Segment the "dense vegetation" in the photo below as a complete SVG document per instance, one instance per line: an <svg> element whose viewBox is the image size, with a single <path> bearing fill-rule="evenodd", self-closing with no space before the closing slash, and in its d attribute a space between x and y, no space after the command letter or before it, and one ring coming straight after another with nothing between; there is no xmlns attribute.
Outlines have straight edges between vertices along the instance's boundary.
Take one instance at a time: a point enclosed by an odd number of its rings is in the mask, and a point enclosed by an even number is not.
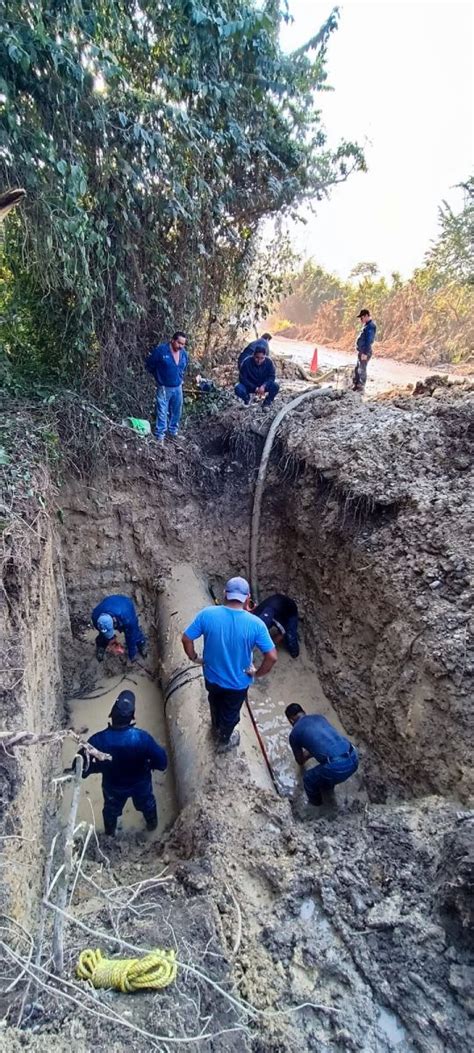
<svg viewBox="0 0 474 1053"><path fill-rule="evenodd" d="M463 184L465 206L456 213L444 202L440 209L440 229L438 238L427 253L423 264L406 282L395 272L389 282L378 274L378 266L370 261L359 264L345 282L330 274L312 261L308 261L288 279L293 292L279 304L278 314L281 328L284 320L304 327L301 333L318 342L346 347L353 347L357 313L363 305L370 308L378 324L378 338L391 354L413 360L461 363L471 360L474 353L474 178Z"/></svg>
<svg viewBox="0 0 474 1053"><path fill-rule="evenodd" d="M261 313L272 290L250 275L255 256L255 240L263 218L291 211L306 197L319 198L364 161L358 147L344 142L334 151L327 147L317 107L317 93L326 87L325 57L328 40L337 23L337 10L305 48L286 56L279 47L279 26L283 15L278 0L120 0L6 0L0 49L0 187L23 186L28 191L25 203L7 218L2 273L3 342L9 374L55 374L70 381L87 374L96 387L126 386L151 339L177 326L189 329L196 345L207 345L230 317L243 322L253 299Z"/></svg>

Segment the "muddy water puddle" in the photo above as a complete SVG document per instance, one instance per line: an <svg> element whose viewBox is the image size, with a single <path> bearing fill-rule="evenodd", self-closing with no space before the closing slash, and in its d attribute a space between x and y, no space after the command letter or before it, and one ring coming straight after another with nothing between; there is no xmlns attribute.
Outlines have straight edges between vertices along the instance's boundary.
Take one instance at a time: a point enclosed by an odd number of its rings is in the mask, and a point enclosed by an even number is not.
<svg viewBox="0 0 474 1053"><path fill-rule="evenodd" d="M71 727L83 734L85 738L107 727L110 710L119 692L128 689L134 691L136 698L136 724L150 733L167 751L170 758L162 698L157 684L148 676L133 669L129 676L106 677L98 681L94 690L87 697L71 699L67 704ZM153 771L152 780L158 808L158 830L146 834L148 840L156 840L173 821L177 813L173 774L169 764L167 772ZM103 831L102 812L103 801L100 775L93 775L83 781L77 821L91 822L93 815L98 830ZM145 831L143 816L135 810L129 799L118 824L118 830ZM76 751L74 741L65 740L63 758L65 766L70 765ZM66 816L69 810L72 788L67 784L64 794L63 811Z"/></svg>
<svg viewBox="0 0 474 1053"><path fill-rule="evenodd" d="M249 700L265 746L279 792L284 795L292 795L301 781L301 770L295 762L288 741L291 728L285 716L285 707L292 702L297 702L309 713L323 714L337 729L350 738L324 693L316 672L302 643L299 659L294 659L282 648L278 648L278 661L271 674L262 681L256 681L249 692ZM346 782L336 788L338 804L366 798L362 783L361 769Z"/></svg>

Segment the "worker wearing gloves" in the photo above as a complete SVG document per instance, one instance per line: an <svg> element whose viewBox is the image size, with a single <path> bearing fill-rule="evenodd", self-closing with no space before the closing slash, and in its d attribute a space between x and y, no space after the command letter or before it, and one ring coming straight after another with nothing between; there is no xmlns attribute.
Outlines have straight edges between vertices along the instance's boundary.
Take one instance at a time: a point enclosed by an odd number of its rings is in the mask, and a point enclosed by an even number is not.
<svg viewBox="0 0 474 1053"><path fill-rule="evenodd" d="M102 774L102 787L104 800L103 815L105 833L111 836L115 835L117 822L127 801L131 796L135 809L143 813L148 830L154 830L158 824L156 799L153 792L151 770L165 771L167 767L167 753L148 732L135 727L135 694L125 689L118 695L110 714L111 722L107 728L91 736L89 743L101 752L111 755L112 761L98 761L92 757L83 772L84 778L94 774Z"/></svg>
<svg viewBox="0 0 474 1053"><path fill-rule="evenodd" d="M124 632L127 647L129 660L133 662L136 657L137 651L145 658L147 653L147 643L146 638L140 626L138 618L133 602L127 595L116 594L104 598L92 611L91 619L94 626L98 631L96 639L96 656L99 662L104 659L105 652L111 641L116 639L115 631Z"/></svg>
<svg viewBox="0 0 474 1053"><path fill-rule="evenodd" d="M259 396L265 396L263 404L265 407L271 405L279 390L279 386L275 379L275 368L272 360L266 353L265 346L258 341L253 354L242 362L239 372L239 381L234 389L236 396L248 406L251 394Z"/></svg>
<svg viewBox="0 0 474 1053"><path fill-rule="evenodd" d="M357 317L362 321L362 328L356 342L357 358L357 362L354 373L353 384L353 390L363 393L367 380L367 366L373 352L373 345L376 334L376 324L372 319L368 309L362 309Z"/></svg>
<svg viewBox="0 0 474 1053"><path fill-rule="evenodd" d="M341 733L336 730L324 716L317 714L306 714L303 708L297 703L291 703L284 712L292 727L289 740L296 762L303 767L309 759L314 759L319 763L303 772L303 783L309 802L314 805L323 805L322 790L332 790L334 786L347 780L358 769L358 755L353 745Z"/></svg>
<svg viewBox="0 0 474 1053"><path fill-rule="evenodd" d="M204 607L186 629L182 637L183 648L190 661L203 664L205 681L209 701L212 727L218 742L218 751L223 752L238 745L240 740L239 732L234 730L239 722L241 708L247 697L248 689L254 677L260 678L270 671L277 659L276 651L267 628L260 620L253 617L247 609L250 598L250 590L247 581L240 577L235 577L226 582L224 605ZM253 647L258 647L264 656L261 664L257 670L253 664ZM202 635L204 639L203 659L197 656L194 643Z"/></svg>
<svg viewBox="0 0 474 1053"><path fill-rule="evenodd" d="M276 643L283 642L290 655L296 659L299 654L298 627L298 609L295 601L284 594L273 594L252 609L252 613L263 621L266 625Z"/></svg>

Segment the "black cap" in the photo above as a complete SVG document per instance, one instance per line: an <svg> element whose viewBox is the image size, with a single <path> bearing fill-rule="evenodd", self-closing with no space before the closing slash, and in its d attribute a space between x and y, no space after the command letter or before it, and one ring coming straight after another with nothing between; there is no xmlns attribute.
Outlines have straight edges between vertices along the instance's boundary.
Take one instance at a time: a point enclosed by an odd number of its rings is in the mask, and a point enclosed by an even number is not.
<svg viewBox="0 0 474 1053"><path fill-rule="evenodd" d="M369 310L365 308L366 309L362 309L357 316L359 319L366 315L370 315L370 311Z"/></svg>
<svg viewBox="0 0 474 1053"><path fill-rule="evenodd" d="M133 692L128 690L123 690L118 696L109 715L114 723L128 723L133 719L135 712L135 696Z"/></svg>

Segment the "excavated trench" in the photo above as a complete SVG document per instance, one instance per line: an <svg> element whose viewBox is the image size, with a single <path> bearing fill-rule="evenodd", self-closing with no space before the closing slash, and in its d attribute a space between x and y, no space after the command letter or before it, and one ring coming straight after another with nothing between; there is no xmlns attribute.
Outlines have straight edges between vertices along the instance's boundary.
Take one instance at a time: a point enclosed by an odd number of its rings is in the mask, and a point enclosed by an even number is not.
<svg viewBox="0 0 474 1053"><path fill-rule="evenodd" d="M251 689L250 704L264 747L263 752L249 712L242 714L242 744L235 759L215 758L209 733L206 698L200 670L187 665L179 637L187 622L232 573L247 573L251 500L263 441L258 428L244 436L237 426L232 430L211 429L190 452L186 472L170 458L140 464L134 447L124 445L108 476L65 486L58 498L62 525L32 559L28 577L18 583L16 630L30 656L20 706L23 722L37 730L64 724L89 735L105 725L116 691L130 686L137 696L137 721L168 748L173 762L166 775L153 775L160 816L158 831L141 836L141 819L129 804L124 813L114 866L127 872L127 844L132 866L151 874L163 845L187 897L206 896L217 879L232 883L244 913L243 958L234 962L241 994L260 1003L336 999L348 1025L330 1015L261 1025L258 1050L334 1049L389 1050L456 1051L465 1025L464 900L440 892L438 905L431 898L434 884L453 886L453 875L443 854L469 791L470 761L463 726L463 702L426 648L426 638L432 631L403 576L396 527L400 503L352 493L334 484L334 475L278 442L269 466L259 530L258 563L260 594L282 589L297 598L301 614L302 653L296 663L283 651L273 675ZM57 749L46 745L33 768L23 759L6 764L9 860L20 862L14 835L21 828L30 879L25 897L23 876L12 867L3 901L23 923L37 913L46 850L39 843L58 827L58 808L50 796L50 770L58 765ZM307 814L288 744L284 708L291 700L326 715L356 743L362 760L358 775L337 790L338 814L327 817ZM91 609L105 593L125 592L133 597L151 642L147 664L125 671L115 656L97 667L88 621ZM85 781L77 819L102 827L99 779ZM219 940L225 940L230 917L220 898ZM249 1049L244 1032L228 1040L225 1048ZM62 761L69 762L75 746L66 739ZM403 973L409 968L415 977L408 996ZM61 807L67 815L71 791L66 788ZM263 994L270 967L269 996ZM394 565L386 567L391 544ZM203 918L211 907L202 899Z"/></svg>

